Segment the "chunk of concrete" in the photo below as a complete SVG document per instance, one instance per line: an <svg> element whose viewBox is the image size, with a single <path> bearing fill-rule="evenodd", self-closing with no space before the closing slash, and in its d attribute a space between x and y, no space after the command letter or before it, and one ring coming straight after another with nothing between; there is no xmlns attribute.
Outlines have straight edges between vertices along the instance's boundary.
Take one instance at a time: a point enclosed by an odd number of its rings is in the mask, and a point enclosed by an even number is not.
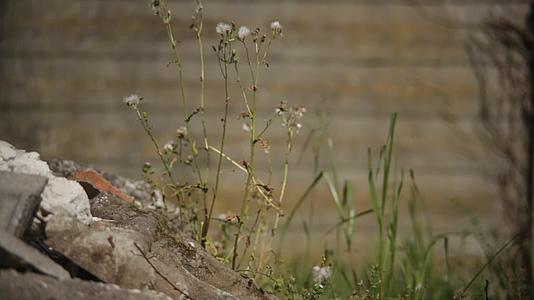
<svg viewBox="0 0 534 300"><path fill-rule="evenodd" d="M19 237L21 237L29 226L32 220L41 200L40 196L49 180L45 177L36 175L18 174L10 172L0 172L0 229Z"/></svg>
<svg viewBox="0 0 534 300"><path fill-rule="evenodd" d="M44 299L67 300L75 299L80 300L99 300L103 299L116 300L173 300L165 294L150 290L126 289L113 284L106 284L76 279L68 279L60 280L50 277L32 273L19 273L13 270L0 271L0 299L14 299L25 300Z"/></svg>
<svg viewBox="0 0 534 300"><path fill-rule="evenodd" d="M41 207L51 215L66 215L77 219L85 224L90 224L92 220L90 209L89 200L84 190L77 182L68 180L62 177L56 177L51 171L47 163L41 160L37 152L28 152L16 149L7 142L0 141L0 171L8 171L19 174L30 174L43 176L48 178L48 182L42 194L42 198Z"/></svg>
<svg viewBox="0 0 534 300"><path fill-rule="evenodd" d="M37 271L44 274L50 275L57 278L64 279L70 278L70 274L60 266L34 248L26 244L21 240L14 236L4 231L0 231L0 267L5 268L13 268L21 270L28 270Z"/></svg>
<svg viewBox="0 0 534 300"><path fill-rule="evenodd" d="M54 215L62 215L74 217L85 224L91 223L92 219L90 211L90 206L88 197L81 185L74 181L61 177L50 176L48 184L42 195L43 200L41 204L42 209Z"/></svg>
<svg viewBox="0 0 534 300"><path fill-rule="evenodd" d="M9 169L13 172L17 173L28 174L33 174L48 177L52 174L46 162L40 160L39 155L35 152L31 153L25 153L17 154L17 156L7 161Z"/></svg>

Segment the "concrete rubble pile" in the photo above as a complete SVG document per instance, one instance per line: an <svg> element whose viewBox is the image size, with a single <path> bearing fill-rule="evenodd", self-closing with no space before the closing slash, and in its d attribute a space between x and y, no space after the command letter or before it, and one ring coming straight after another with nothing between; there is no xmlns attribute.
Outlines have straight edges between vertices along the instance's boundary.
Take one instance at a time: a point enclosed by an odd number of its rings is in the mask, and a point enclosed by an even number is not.
<svg viewBox="0 0 534 300"><path fill-rule="evenodd" d="M151 193L145 183L131 180L81 167L70 161L55 160L48 163L41 160L38 153L19 150L6 142L0 140L0 299L128 299L276 299L239 274L219 262L182 231L166 215L155 210L144 209L134 203L150 203Z"/></svg>

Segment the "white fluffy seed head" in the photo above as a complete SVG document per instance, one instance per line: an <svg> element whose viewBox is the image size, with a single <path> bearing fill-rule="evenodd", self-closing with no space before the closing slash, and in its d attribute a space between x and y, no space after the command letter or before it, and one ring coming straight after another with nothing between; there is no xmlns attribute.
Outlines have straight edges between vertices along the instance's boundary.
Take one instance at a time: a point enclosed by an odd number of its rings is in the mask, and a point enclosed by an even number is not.
<svg viewBox="0 0 534 300"><path fill-rule="evenodd" d="M282 31L283 28L280 22L278 21L274 21L270 24L271 30L276 31Z"/></svg>
<svg viewBox="0 0 534 300"><path fill-rule="evenodd" d="M231 31L232 27L230 24L224 23L220 22L222 23L218 23L216 27L216 32L219 34L223 35Z"/></svg>
<svg viewBox="0 0 534 300"><path fill-rule="evenodd" d="M134 94L128 96L123 98L124 103L129 106L137 106L141 100L143 98L138 95Z"/></svg>
<svg viewBox="0 0 534 300"><path fill-rule="evenodd" d="M332 268L329 266L324 266L322 267L318 266L314 266L312 270L312 273L313 281L317 284L323 285L332 275Z"/></svg>
<svg viewBox="0 0 534 300"><path fill-rule="evenodd" d="M244 26L241 26L238 31L238 38L242 40L244 40L251 32L251 31L248 27Z"/></svg>

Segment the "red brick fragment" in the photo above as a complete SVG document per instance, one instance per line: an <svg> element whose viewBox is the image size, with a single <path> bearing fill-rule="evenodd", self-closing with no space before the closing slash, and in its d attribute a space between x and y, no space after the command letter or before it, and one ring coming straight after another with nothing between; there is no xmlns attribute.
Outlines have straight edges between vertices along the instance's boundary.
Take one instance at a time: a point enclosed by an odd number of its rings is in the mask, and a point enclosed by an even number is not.
<svg viewBox="0 0 534 300"><path fill-rule="evenodd" d="M89 184L96 189L102 192L110 193L129 203L133 203L133 198L125 194L115 187L108 181L95 171L90 169L83 170L78 170L72 175L70 179L80 182L88 183Z"/></svg>

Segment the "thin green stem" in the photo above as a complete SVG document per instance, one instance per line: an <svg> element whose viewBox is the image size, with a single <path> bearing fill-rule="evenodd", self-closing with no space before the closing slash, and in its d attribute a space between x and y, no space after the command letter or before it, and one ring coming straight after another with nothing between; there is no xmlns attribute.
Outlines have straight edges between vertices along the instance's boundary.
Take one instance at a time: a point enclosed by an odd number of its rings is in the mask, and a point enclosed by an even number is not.
<svg viewBox="0 0 534 300"><path fill-rule="evenodd" d="M286 187L287 183L289 166L289 158L292 148L292 141L293 133L292 129L288 129L287 136L287 145L285 154L284 165L283 177L282 181L282 185L277 205L281 207L285 194ZM279 221L281 214L277 213L275 217L275 219L271 234L273 237L278 227Z"/></svg>
<svg viewBox="0 0 534 300"><path fill-rule="evenodd" d="M199 181L199 186L201 187L203 194L203 202L205 215L207 211L206 190L206 184L203 179L198 161L198 152L196 148L196 144L192 136L189 123L191 118L188 116L187 101L185 93L182 59L179 50L177 46L177 42L174 36L170 22L170 16L163 19L166 29L167 36L175 56L175 62L178 68L179 82L179 90L182 101L182 107L185 126L187 130L187 139L191 147L193 160L193 165ZM203 107L204 97L204 68L203 49L200 36L202 31L197 32L201 55L201 107ZM166 3L163 4L166 10Z"/></svg>
<svg viewBox="0 0 534 300"><path fill-rule="evenodd" d="M218 191L220 180L221 169L225 144L227 123L229 107L230 98L229 94L228 77L228 64L225 58L222 68L223 72L222 74L224 79L225 93L225 103L222 132L219 155L217 165L214 189L213 190L213 197L210 206L207 220L208 220L203 228L202 237L202 244L205 245L205 239L209 230L209 226L210 222L213 212L216 200L218 195ZM231 44L226 45L223 51L223 56L226 57L228 49L231 48Z"/></svg>
<svg viewBox="0 0 534 300"><path fill-rule="evenodd" d="M205 69L204 52L203 48L202 35L203 24L201 21L197 32L197 38L200 56L201 71L200 78L200 108L202 112L205 108Z"/></svg>
<svg viewBox="0 0 534 300"><path fill-rule="evenodd" d="M137 106L134 106L134 110L136 111L138 118L142 125L145 131L150 138L155 148L156 152L160 159L172 184L176 186L176 182L173 177L171 170L171 168L161 152L158 144L156 140L151 131L148 121L144 115L142 114Z"/></svg>
<svg viewBox="0 0 534 300"><path fill-rule="evenodd" d="M238 252L238 245L242 227L246 220L246 215L248 208L248 199L250 186L254 173L255 148L256 138L256 108L258 84L260 61L260 48L256 42L256 61L255 72L253 71L248 48L245 43L247 60L253 81L252 92L252 103L249 115L250 121L250 157L247 168L248 173L243 197L240 210L239 219L240 225L236 233L234 243L234 248L232 258L232 269L236 269L237 256Z"/></svg>

